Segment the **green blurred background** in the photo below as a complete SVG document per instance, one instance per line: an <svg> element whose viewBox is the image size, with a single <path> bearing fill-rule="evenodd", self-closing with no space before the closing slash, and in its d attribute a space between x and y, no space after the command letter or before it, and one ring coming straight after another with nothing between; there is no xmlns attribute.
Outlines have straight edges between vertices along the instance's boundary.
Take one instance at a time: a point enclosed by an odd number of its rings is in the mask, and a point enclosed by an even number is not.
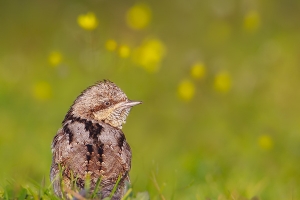
<svg viewBox="0 0 300 200"><path fill-rule="evenodd" d="M300 148L300 94L299 90L300 78L300 1L265 0L261 1L246 0L164 1L113 1L101 0L73 1L44 0L14 1L5 0L0 2L0 178L1 187L11 180L23 185L32 180L39 182L45 177L47 184L51 160L50 145L69 107L82 90L99 80L108 79L120 86L130 99L143 101L142 105L133 108L123 129L133 152L131 176L134 192L148 191L152 199L300 199Z"/></svg>

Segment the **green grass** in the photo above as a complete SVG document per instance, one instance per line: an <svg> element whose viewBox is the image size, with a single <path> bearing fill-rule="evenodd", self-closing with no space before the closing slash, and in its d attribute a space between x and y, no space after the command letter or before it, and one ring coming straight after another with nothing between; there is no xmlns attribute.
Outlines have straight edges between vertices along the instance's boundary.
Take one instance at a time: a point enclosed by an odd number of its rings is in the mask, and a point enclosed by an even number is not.
<svg viewBox="0 0 300 200"><path fill-rule="evenodd" d="M0 198L5 200L18 199L16 200L31 199L37 200L40 199L61 199L55 195L52 188L51 184L46 187L44 179L42 183L38 183L32 180L27 182L27 183L23 185L18 185L14 182L7 183L5 187L0 189ZM76 198L80 200L97 199L96 193L100 190L99 185L98 185L93 193L89 194L88 192L84 194L84 195L74 190L67 191L69 197ZM129 188L124 196L121 200L149 200L149 196L148 192L138 192L137 194L133 194L132 189L133 188ZM115 191L113 189L111 196L104 199L107 200L111 199ZM68 199L67 196L63 196L62 199ZM88 191L90 189L84 189Z"/></svg>

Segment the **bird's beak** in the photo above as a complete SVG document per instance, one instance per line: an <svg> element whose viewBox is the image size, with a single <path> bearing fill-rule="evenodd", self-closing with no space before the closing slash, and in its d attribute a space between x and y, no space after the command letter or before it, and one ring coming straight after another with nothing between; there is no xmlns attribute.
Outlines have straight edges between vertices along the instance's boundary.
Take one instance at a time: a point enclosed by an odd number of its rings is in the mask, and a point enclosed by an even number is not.
<svg viewBox="0 0 300 200"><path fill-rule="evenodd" d="M140 101L135 101L129 100L121 104L121 107L128 107L126 108L133 107L134 106L143 103Z"/></svg>

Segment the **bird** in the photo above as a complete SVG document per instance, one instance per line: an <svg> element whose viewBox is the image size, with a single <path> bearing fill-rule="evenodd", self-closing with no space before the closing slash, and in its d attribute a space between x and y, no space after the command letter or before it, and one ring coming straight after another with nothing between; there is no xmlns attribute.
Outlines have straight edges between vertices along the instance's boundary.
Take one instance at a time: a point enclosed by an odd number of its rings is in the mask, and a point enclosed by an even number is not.
<svg viewBox="0 0 300 200"><path fill-rule="evenodd" d="M50 179L53 185L53 190L56 195L61 198L71 199L70 191L77 194L86 193L87 191L86 187L89 186L88 191L91 194L96 194L96 199L102 199L109 197L114 200L120 200L126 191L126 186L130 183L129 172L131 168L131 149L122 131L122 127L132 107L142 103L141 101L135 101L129 100L124 92L114 83L108 80L104 80L98 82L84 90L76 99L71 106L62 122L62 126L54 137L51 147L52 153L52 162L50 172Z"/></svg>

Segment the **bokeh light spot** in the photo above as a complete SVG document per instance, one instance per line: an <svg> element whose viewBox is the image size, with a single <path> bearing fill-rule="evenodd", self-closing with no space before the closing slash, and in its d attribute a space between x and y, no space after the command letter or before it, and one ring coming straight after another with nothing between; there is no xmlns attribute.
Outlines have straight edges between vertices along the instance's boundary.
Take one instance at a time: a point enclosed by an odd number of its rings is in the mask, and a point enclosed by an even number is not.
<svg viewBox="0 0 300 200"><path fill-rule="evenodd" d="M115 40L111 39L107 40L105 44L105 48L109 51L115 51L117 47L117 42Z"/></svg>
<svg viewBox="0 0 300 200"><path fill-rule="evenodd" d="M195 86L192 81L191 81L187 79L182 81L181 81L178 87L178 94L181 99L185 101L189 101L194 97L195 93Z"/></svg>
<svg viewBox="0 0 300 200"><path fill-rule="evenodd" d="M265 150L269 150L273 148L273 142L272 138L268 135L261 135L258 139L258 143L261 149Z"/></svg>
<svg viewBox="0 0 300 200"><path fill-rule="evenodd" d="M40 101L44 101L50 99L52 95L52 89L49 83L44 81L40 81L42 82L38 82L34 84L32 91L33 93L33 97L38 100Z"/></svg>
<svg viewBox="0 0 300 200"><path fill-rule="evenodd" d="M119 48L119 52L118 52L120 57L122 58L126 58L129 57L130 53L130 48L126 45L121 45Z"/></svg>
<svg viewBox="0 0 300 200"><path fill-rule="evenodd" d="M150 72L154 72L158 71L160 64L166 53L166 48L164 44L160 40L156 39L150 39L144 41L141 46L137 47L134 52L133 59L135 63L141 66L145 69Z"/></svg>
<svg viewBox="0 0 300 200"><path fill-rule="evenodd" d="M260 26L261 20L259 13L256 11L251 11L247 13L244 18L244 28L246 31L253 32L257 30Z"/></svg>
<svg viewBox="0 0 300 200"><path fill-rule="evenodd" d="M149 24L151 20L151 11L150 7L147 4L141 3L135 5L128 10L126 15L127 25L131 28L136 30L140 30L146 28Z"/></svg>
<svg viewBox="0 0 300 200"><path fill-rule="evenodd" d="M82 14L78 16L77 21L79 26L84 29L87 30L91 31L92 30L96 29L98 25L98 21L94 13L93 12L89 12L86 14Z"/></svg>
<svg viewBox="0 0 300 200"><path fill-rule="evenodd" d="M48 61L51 65L55 67L55 66L59 65L62 61L62 54L58 51L54 51L50 53L48 57Z"/></svg>
<svg viewBox="0 0 300 200"><path fill-rule="evenodd" d="M219 92L226 93L231 89L232 82L231 77L229 73L225 71L221 71L223 72L219 72L215 77L214 82L214 86L215 90Z"/></svg>
<svg viewBox="0 0 300 200"><path fill-rule="evenodd" d="M192 66L190 72L191 77L193 77L195 79L202 79L206 74L206 70L204 64L200 62L198 62L193 65Z"/></svg>

